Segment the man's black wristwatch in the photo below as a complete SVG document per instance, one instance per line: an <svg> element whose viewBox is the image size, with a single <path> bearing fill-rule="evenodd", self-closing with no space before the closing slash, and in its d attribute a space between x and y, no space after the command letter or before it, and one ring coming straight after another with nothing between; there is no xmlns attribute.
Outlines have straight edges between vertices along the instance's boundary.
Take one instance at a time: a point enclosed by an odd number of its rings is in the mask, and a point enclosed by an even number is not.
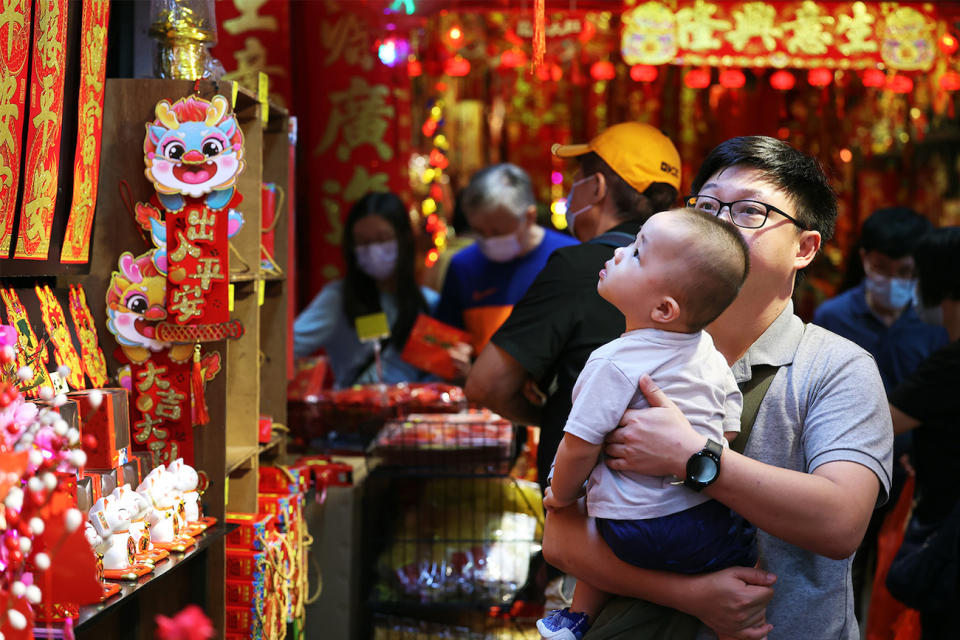
<svg viewBox="0 0 960 640"><path fill-rule="evenodd" d="M686 474L683 483L686 487L698 492L712 484L718 477L720 470L720 461L724 446L714 440L708 439L705 447L700 451L692 455L688 460L686 467Z"/></svg>

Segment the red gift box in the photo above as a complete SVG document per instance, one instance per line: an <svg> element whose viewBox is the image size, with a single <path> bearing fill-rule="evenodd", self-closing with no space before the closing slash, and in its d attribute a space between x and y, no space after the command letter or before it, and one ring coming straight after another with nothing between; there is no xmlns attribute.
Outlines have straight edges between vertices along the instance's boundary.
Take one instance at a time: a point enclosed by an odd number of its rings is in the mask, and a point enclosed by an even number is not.
<svg viewBox="0 0 960 640"><path fill-rule="evenodd" d="M443 323L424 314L419 314L401 354L402 359L418 368L448 380L457 378L459 374L448 350L459 343L472 344L472 338L470 334L460 329Z"/></svg>
<svg viewBox="0 0 960 640"><path fill-rule="evenodd" d="M263 569L261 565L265 560L265 556L263 552L248 550L232 549L228 548L226 551L226 576L228 579L241 580L256 580Z"/></svg>
<svg viewBox="0 0 960 640"><path fill-rule="evenodd" d="M226 630L229 631L243 633L251 633L255 619L255 612L249 607L232 607L228 606L226 609ZM252 637L248 635L243 637Z"/></svg>
<svg viewBox="0 0 960 640"><path fill-rule="evenodd" d="M225 592L225 600L227 606L249 607L262 607L261 601L263 597L264 593L263 585L249 581L243 581L227 580L225 583L226 587Z"/></svg>
<svg viewBox="0 0 960 640"><path fill-rule="evenodd" d="M260 540L265 538L268 532L275 529L274 516L269 514L251 514L227 513L225 519L226 523L232 523L240 525L226 536L226 545L228 549L252 550L257 551L262 550L263 546Z"/></svg>
<svg viewBox="0 0 960 640"><path fill-rule="evenodd" d="M269 494L292 494L306 491L307 485L306 479L297 467L287 467L263 466L259 468L258 485L258 492Z"/></svg>
<svg viewBox="0 0 960 640"><path fill-rule="evenodd" d="M80 421L80 430L85 443L84 450L87 455L87 465L94 468L113 469L126 462L126 450L130 443L128 391L122 388L108 388L97 390L102 392L102 402L96 409L91 406L87 397L92 390L73 391L67 396L77 401ZM93 447L87 446L85 438L91 434L96 441Z"/></svg>

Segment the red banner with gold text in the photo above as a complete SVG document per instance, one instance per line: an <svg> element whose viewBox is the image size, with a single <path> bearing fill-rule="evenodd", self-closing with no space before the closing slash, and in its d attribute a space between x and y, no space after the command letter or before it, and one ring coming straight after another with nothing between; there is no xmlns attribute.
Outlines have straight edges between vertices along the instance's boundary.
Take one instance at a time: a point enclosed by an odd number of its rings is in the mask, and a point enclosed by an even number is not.
<svg viewBox="0 0 960 640"><path fill-rule="evenodd" d="M316 56L294 60L294 69L298 77L310 77L311 81L296 84L296 113L303 115L298 120L302 162L299 166L300 208L304 212L301 235L305 243L300 247L301 307L328 281L343 276L341 248L343 222L351 204L370 191L393 191L403 196L408 194L407 165L410 148L410 91L406 65L386 66L377 57L376 42L385 32L384 20L396 21L397 15L384 16L385 2L329 2L291 3L293 36L297 41L323 43Z"/></svg>
<svg viewBox="0 0 960 640"><path fill-rule="evenodd" d="M258 88L258 75L261 71L269 76L269 97L275 103L288 108L292 102L291 79L290 19L290 0L223 0L217 3L218 43L211 51L222 63L227 72L223 79L235 81L255 92Z"/></svg>
<svg viewBox="0 0 960 640"><path fill-rule="evenodd" d="M35 19L32 72L30 86L30 112L24 176L23 202L15 258L42 260L47 258L57 192L59 155L63 109L67 21L67 0L36 0L34 14Z"/></svg>
<svg viewBox="0 0 960 640"><path fill-rule="evenodd" d="M0 17L0 258L6 258L9 254L13 228L22 152L21 143L25 112L30 36L31 0L4 1Z"/></svg>
<svg viewBox="0 0 960 640"><path fill-rule="evenodd" d="M61 254L61 263L85 263L89 260L90 238L97 195L107 46L107 35L109 15L109 0L89 0L83 3L81 46L78 128L74 168L74 176L72 205Z"/></svg>
<svg viewBox="0 0 960 640"><path fill-rule="evenodd" d="M131 364L132 397L136 399L130 408L132 445L134 450L150 451L154 464L166 464L181 456L187 464L192 464L194 458L190 379L192 365L189 361L178 363L169 358L168 350L151 354L150 359L141 364Z"/></svg>

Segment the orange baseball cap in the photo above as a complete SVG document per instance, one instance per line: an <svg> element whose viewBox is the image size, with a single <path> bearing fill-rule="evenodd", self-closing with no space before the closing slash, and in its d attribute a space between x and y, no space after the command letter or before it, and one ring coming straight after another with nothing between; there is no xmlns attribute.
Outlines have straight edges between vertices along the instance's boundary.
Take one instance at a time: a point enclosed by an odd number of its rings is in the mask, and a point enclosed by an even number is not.
<svg viewBox="0 0 960 640"><path fill-rule="evenodd" d="M553 145L551 151L556 157L569 158L580 156L592 151L596 153L621 177L641 194L654 182L666 183L679 190L681 177L681 165L679 153L671 140L659 130L648 124L636 122L626 122L611 126L585 144Z"/></svg>

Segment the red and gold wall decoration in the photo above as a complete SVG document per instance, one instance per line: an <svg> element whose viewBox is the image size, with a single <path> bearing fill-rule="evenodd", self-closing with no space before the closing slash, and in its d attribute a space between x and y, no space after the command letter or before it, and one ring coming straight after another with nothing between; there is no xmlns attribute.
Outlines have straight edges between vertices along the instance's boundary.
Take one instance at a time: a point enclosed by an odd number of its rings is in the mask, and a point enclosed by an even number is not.
<svg viewBox="0 0 960 640"><path fill-rule="evenodd" d="M59 156L64 96L67 20L67 0L36 0L34 15L33 65L30 84L30 106L24 174L23 200L17 242L14 258L42 260L47 259L57 193Z"/></svg>
<svg viewBox="0 0 960 640"><path fill-rule="evenodd" d="M22 150L21 145L23 127L25 120L25 110L28 76L28 65L32 11L30 0L13 0L4 3L0 13L0 258L6 258L10 250L20 172Z"/></svg>

